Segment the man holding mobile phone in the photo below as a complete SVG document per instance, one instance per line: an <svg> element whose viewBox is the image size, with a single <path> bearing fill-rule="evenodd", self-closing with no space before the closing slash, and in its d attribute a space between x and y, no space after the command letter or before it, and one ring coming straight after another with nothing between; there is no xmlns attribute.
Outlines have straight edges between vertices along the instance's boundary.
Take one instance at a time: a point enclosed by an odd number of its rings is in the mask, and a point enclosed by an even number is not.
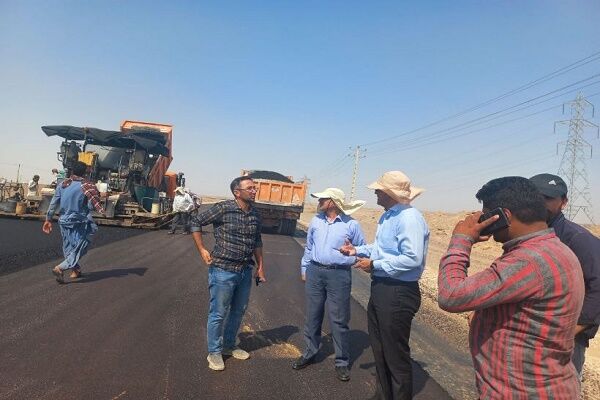
<svg viewBox="0 0 600 400"><path fill-rule="evenodd" d="M504 253L486 269L468 277L471 248L475 243L488 240L491 236L482 236L481 231L498 221L499 215L480 222L481 212L471 214L456 225L447 251L440 261L438 281L438 303L442 309L452 312L462 312L475 310L470 327L469 340L480 398L498 399L519 398L548 398L570 400L580 398L580 385L574 365L570 362L574 347L573 338L584 295L583 277L576 255L546 226L546 211L543 197L528 179L520 177L503 177L488 182L477 192L476 197L483 205L483 212L501 207L506 216L509 225L492 233L495 240L503 244Z"/></svg>

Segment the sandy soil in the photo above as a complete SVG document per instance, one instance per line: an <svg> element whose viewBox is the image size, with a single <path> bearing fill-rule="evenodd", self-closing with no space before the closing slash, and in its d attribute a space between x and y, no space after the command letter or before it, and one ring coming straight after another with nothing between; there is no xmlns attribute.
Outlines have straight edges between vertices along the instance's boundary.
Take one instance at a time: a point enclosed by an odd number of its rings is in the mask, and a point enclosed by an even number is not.
<svg viewBox="0 0 600 400"><path fill-rule="evenodd" d="M467 349L467 343L468 327L466 314L452 314L444 312L437 307L437 277L439 261L446 249L455 224L465 216L466 212L453 214L438 212L426 212L424 214L429 226L431 233L426 270L421 280L424 301L419 317L430 321L432 327L436 327L452 340L458 348ZM600 340L596 336L586 354L586 362L584 370L583 399L590 400L600 398ZM488 267L494 259L502 253L501 245L492 241L478 244L473 248L470 271L476 272ZM352 215L361 223L367 241L371 242L374 238L377 222L383 210L363 208ZM315 205L307 205L301 217L302 222L308 224L315 212ZM600 226L587 226L595 235L600 236Z"/></svg>

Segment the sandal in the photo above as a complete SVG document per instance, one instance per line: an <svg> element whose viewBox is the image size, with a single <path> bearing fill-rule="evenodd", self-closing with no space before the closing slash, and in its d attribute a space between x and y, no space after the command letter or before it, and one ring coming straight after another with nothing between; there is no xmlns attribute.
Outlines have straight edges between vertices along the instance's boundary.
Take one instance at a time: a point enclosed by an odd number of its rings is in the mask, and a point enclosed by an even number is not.
<svg viewBox="0 0 600 400"><path fill-rule="evenodd" d="M81 270L78 268L74 268L71 273L69 277L72 279L77 279L81 277L82 275Z"/></svg>
<svg viewBox="0 0 600 400"><path fill-rule="evenodd" d="M64 282L64 278L63 271L57 266L52 269L52 272L55 277L56 281L61 284L65 283Z"/></svg>

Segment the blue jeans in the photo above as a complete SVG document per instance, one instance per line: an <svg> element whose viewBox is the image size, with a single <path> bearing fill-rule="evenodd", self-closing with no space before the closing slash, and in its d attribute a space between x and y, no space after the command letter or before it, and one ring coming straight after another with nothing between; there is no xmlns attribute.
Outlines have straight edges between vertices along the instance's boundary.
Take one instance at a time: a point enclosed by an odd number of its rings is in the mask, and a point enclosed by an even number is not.
<svg viewBox="0 0 600 400"><path fill-rule="evenodd" d="M330 325L333 338L335 353L335 366L348 366L350 361L348 335L349 329L348 325L350 318L351 278L351 269L327 269L312 264L307 268L305 285L306 303L306 321L304 331L306 349L303 355L307 359L313 357L318 352L321 342L321 329L324 316L325 302L327 302Z"/></svg>
<svg viewBox="0 0 600 400"><path fill-rule="evenodd" d="M251 288L253 267L249 265L243 268L241 272L228 271L218 267L210 266L208 276L210 299L207 327L207 341L209 353L221 353L224 348L235 348L236 338L240 325L248 304Z"/></svg>

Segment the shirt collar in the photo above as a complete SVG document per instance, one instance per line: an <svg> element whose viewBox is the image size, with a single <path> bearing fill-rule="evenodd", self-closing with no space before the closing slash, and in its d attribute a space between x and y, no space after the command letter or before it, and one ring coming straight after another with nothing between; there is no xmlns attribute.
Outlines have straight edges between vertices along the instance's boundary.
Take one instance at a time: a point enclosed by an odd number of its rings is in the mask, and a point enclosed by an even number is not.
<svg viewBox="0 0 600 400"><path fill-rule="evenodd" d="M502 247L505 252L513 248L526 241L549 234L553 234L554 230L552 228L548 228L521 236L511 240L504 243Z"/></svg>
<svg viewBox="0 0 600 400"><path fill-rule="evenodd" d="M403 210L412 207L408 204L404 204L398 203L389 209L384 212L386 213L393 214L398 213Z"/></svg>
<svg viewBox="0 0 600 400"><path fill-rule="evenodd" d="M338 221L343 222L343 220L341 214L338 214L334 219L332 222L332 223ZM324 221L329 223L329 222L325 213L324 212L320 212L319 214Z"/></svg>

